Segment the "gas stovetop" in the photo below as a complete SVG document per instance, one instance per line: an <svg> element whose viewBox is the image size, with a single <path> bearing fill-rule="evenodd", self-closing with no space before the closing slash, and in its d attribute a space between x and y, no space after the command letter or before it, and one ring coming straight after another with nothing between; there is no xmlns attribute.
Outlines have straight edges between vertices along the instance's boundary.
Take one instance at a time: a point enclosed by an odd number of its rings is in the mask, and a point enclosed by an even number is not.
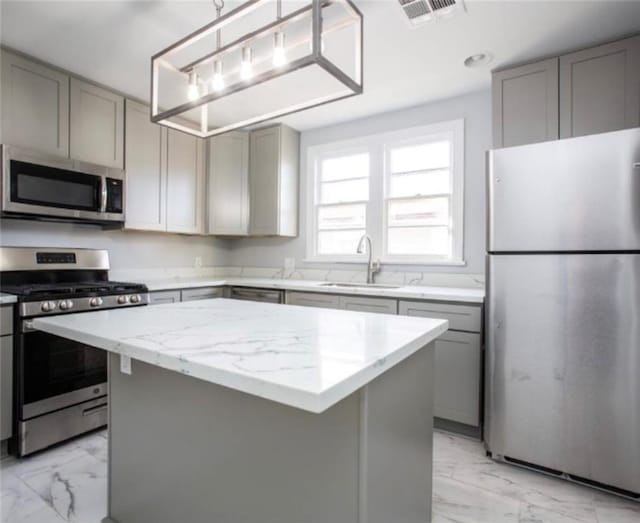
<svg viewBox="0 0 640 523"><path fill-rule="evenodd" d="M28 283L9 285L2 285L2 291L19 296L22 301L72 297L101 296L113 294L142 293L147 292L147 287L141 284L124 282L108 281L89 281L87 282L59 283L52 283L32 284Z"/></svg>

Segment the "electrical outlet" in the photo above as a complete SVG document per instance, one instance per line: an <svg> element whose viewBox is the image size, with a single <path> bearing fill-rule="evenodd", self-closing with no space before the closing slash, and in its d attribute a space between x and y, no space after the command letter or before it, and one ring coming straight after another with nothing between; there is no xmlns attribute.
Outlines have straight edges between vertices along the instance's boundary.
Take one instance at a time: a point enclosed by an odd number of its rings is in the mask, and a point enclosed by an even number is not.
<svg viewBox="0 0 640 523"><path fill-rule="evenodd" d="M194 260L194 264L195 268L201 268L202 266L202 257L198 256L196 256Z"/></svg>
<svg viewBox="0 0 640 523"><path fill-rule="evenodd" d="M294 270L295 268L295 258L291 257L288 257L284 259L284 268L288 270Z"/></svg>
<svg viewBox="0 0 640 523"><path fill-rule="evenodd" d="M132 372L131 367L131 360L130 356L120 355L120 371L125 374L131 375Z"/></svg>

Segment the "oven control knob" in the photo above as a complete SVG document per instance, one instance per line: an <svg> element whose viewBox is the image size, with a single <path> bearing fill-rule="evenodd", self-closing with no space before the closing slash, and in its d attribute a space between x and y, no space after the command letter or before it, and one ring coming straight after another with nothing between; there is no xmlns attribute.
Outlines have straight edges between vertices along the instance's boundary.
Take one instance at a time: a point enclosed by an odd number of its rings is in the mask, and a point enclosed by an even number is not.
<svg viewBox="0 0 640 523"><path fill-rule="evenodd" d="M89 304L92 307L98 307L102 305L103 303L103 299L99 297L94 297L90 299Z"/></svg>
<svg viewBox="0 0 640 523"><path fill-rule="evenodd" d="M71 309L73 306L74 305L72 301L70 300L62 300L59 304L60 311L61 310L66 311Z"/></svg>
<svg viewBox="0 0 640 523"><path fill-rule="evenodd" d="M130 300L131 303L135 304L140 303L141 299L141 296L136 294L137 295L131 295Z"/></svg>
<svg viewBox="0 0 640 523"><path fill-rule="evenodd" d="M46 301L41 303L41 311L44 312L50 312L56 309L56 303L52 301Z"/></svg>
<svg viewBox="0 0 640 523"><path fill-rule="evenodd" d="M123 305L121 304L126 304L128 301L128 296L124 295L120 295L117 299L117 303Z"/></svg>

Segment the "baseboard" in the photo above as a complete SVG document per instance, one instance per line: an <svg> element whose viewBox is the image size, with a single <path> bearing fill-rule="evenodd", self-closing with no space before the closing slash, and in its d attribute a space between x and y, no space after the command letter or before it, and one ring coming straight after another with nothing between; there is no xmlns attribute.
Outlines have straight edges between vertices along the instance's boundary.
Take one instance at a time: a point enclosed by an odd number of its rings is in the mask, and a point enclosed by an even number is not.
<svg viewBox="0 0 640 523"><path fill-rule="evenodd" d="M482 441L482 428L436 417L434 417L434 428L444 431L462 435Z"/></svg>

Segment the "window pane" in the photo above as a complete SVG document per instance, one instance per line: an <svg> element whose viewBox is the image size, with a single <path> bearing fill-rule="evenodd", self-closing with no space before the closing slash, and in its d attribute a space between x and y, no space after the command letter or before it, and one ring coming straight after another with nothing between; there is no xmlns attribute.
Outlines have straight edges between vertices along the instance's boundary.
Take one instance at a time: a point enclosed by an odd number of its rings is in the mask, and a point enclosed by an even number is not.
<svg viewBox="0 0 640 523"><path fill-rule="evenodd" d="M402 197L422 195L441 194L445 194L450 192L450 174L448 170L437 170L408 174L392 175L390 179L390 197Z"/></svg>
<svg viewBox="0 0 640 523"><path fill-rule="evenodd" d="M320 231L318 234L318 254L355 254L360 237L365 233L364 229L360 230L338 231Z"/></svg>
<svg viewBox="0 0 640 523"><path fill-rule="evenodd" d="M388 225L391 227L405 226L448 225L449 221L449 201L447 197L439 198L409 200L393 201L388 201Z"/></svg>
<svg viewBox="0 0 640 523"><path fill-rule="evenodd" d="M352 228L365 228L366 216L366 204L360 204L358 205L346 205L326 207L318 209L318 228L322 230Z"/></svg>
<svg viewBox="0 0 640 523"><path fill-rule="evenodd" d="M442 141L395 148L391 150L391 173L415 171L439 168L448 167L450 163L450 145L448 141Z"/></svg>
<svg viewBox="0 0 640 523"><path fill-rule="evenodd" d="M367 178L327 183L322 183L320 189L320 203L324 204L355 201L367 201L369 198L369 182Z"/></svg>
<svg viewBox="0 0 640 523"><path fill-rule="evenodd" d="M321 164L321 173L320 180L325 181L340 180L350 178L365 177L369 177L369 157L368 153L360 153L352 155L332 158L323 160Z"/></svg>
<svg viewBox="0 0 640 523"><path fill-rule="evenodd" d="M392 228L388 229L388 237L387 246L388 254L395 255L417 255L450 256L450 248L449 231L448 227L416 227L412 228Z"/></svg>

